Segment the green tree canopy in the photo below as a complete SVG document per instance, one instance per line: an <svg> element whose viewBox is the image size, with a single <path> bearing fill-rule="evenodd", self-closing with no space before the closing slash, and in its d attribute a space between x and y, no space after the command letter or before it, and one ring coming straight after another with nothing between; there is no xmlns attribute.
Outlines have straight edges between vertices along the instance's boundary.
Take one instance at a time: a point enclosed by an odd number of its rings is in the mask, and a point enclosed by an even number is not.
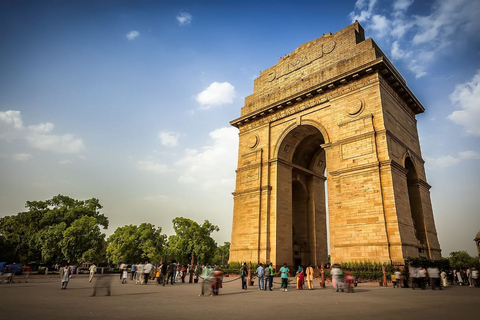
<svg viewBox="0 0 480 320"><path fill-rule="evenodd" d="M476 266L478 263L478 259L469 255L468 252L464 251L454 251L456 252L451 252L449 258L450 262L450 266L455 269L460 269L472 267Z"/></svg>
<svg viewBox="0 0 480 320"><path fill-rule="evenodd" d="M215 254L211 262L212 264L217 265L225 265L228 263L229 257L230 246L230 242L224 242L224 245L216 247Z"/></svg>
<svg viewBox="0 0 480 320"><path fill-rule="evenodd" d="M107 257L108 261L116 264L123 263L136 263L147 260L155 262L159 262L163 255L166 241L166 235L161 234L161 227L155 228L155 226L149 223L143 223L139 226L133 225L128 225L117 228L113 234L107 239Z"/></svg>
<svg viewBox="0 0 480 320"><path fill-rule="evenodd" d="M192 254L197 262L206 263L210 263L216 251L216 243L210 235L215 231L220 231L217 226L212 224L207 220L201 225L190 219L181 217L177 217L172 221L175 235L171 235L168 239L169 248L168 257L174 259L183 264L187 264L190 263Z"/></svg>
<svg viewBox="0 0 480 320"><path fill-rule="evenodd" d="M7 249L0 251L0 260L27 262L33 261L49 263L66 261L74 263L95 258L101 252L105 235L100 232L101 225L105 230L108 226L108 218L98 212L102 208L98 199L78 200L62 195L58 195L49 200L41 201L27 201L26 205L27 211L10 216L0 218L0 242L5 244Z"/></svg>

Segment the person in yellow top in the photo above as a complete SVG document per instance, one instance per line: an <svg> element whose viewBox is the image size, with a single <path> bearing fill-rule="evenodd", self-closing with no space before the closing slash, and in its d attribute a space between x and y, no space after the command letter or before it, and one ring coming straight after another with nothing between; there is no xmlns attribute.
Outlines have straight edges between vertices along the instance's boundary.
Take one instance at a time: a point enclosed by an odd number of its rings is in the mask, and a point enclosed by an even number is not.
<svg viewBox="0 0 480 320"><path fill-rule="evenodd" d="M313 290L313 284L314 272L312 266L309 264L305 271L306 279L308 285L308 289L311 290Z"/></svg>

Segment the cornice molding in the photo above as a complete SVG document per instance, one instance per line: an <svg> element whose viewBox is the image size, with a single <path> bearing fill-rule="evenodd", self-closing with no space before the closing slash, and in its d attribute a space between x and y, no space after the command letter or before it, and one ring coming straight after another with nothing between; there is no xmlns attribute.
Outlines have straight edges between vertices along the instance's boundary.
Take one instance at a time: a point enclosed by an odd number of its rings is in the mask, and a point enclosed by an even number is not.
<svg viewBox="0 0 480 320"><path fill-rule="evenodd" d="M345 86L354 81L356 82L365 77L372 74L377 73L381 74L384 78L404 101L411 110L416 114L422 113L426 110L406 85L404 80L395 68L386 57L382 56L373 61L323 82L266 106L234 120L229 123L233 126L240 127L250 122L257 121L268 116L276 113L286 108L303 104L304 108L292 109L288 115L296 113L310 107L327 102L336 97L344 94L345 92L339 90L336 94L328 94L341 87ZM312 102L311 105L306 105L307 102ZM376 78L372 83L379 81ZM369 82L363 85L371 84Z"/></svg>

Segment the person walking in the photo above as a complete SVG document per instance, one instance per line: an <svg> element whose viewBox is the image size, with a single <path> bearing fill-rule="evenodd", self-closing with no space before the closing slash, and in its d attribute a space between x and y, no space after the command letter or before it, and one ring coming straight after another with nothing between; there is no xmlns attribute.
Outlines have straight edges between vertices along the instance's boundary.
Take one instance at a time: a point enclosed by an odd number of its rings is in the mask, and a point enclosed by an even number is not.
<svg viewBox="0 0 480 320"><path fill-rule="evenodd" d="M425 290L426 288L426 278L427 274L425 269L422 265L418 270L418 279L421 290Z"/></svg>
<svg viewBox="0 0 480 320"><path fill-rule="evenodd" d="M296 274L297 278L297 284L296 289L299 290L299 289L302 290L304 285L304 271L302 266L299 266L299 267Z"/></svg>
<svg viewBox="0 0 480 320"><path fill-rule="evenodd" d="M269 278L270 272L269 265L266 263L265 262L264 269L264 289L266 292L268 285Z"/></svg>
<svg viewBox="0 0 480 320"><path fill-rule="evenodd" d="M473 268L472 271L472 278L473 286L477 288L480 286L478 275L478 270L475 268Z"/></svg>
<svg viewBox="0 0 480 320"><path fill-rule="evenodd" d="M402 279L401 273L397 268L395 272L394 273L394 274L396 281L394 284L394 288L397 287L401 287L402 283L401 282L401 277Z"/></svg>
<svg viewBox="0 0 480 320"><path fill-rule="evenodd" d="M418 273L418 269L416 266L410 265L409 266L409 274L411 282L411 286L412 290L414 290L416 289L414 288L419 286Z"/></svg>
<svg viewBox="0 0 480 320"><path fill-rule="evenodd" d="M213 272L212 282L211 287L212 296L220 294L219 293L219 289L222 288L222 280L223 278L222 273L219 267L216 267Z"/></svg>
<svg viewBox="0 0 480 320"><path fill-rule="evenodd" d="M246 278L248 275L248 271L246 265L245 261L241 266L240 273L242 285L242 290L247 290L247 287Z"/></svg>
<svg viewBox="0 0 480 320"><path fill-rule="evenodd" d="M70 269L68 266L68 264L66 264L63 268L60 273L61 283L61 290L66 289L70 278Z"/></svg>
<svg viewBox="0 0 480 320"><path fill-rule="evenodd" d="M432 290L435 290L436 287L439 287L440 290L442 290L442 287L440 283L440 273L437 267L432 265L427 268L428 277L430 278L430 284L432 288Z"/></svg>
<svg viewBox="0 0 480 320"><path fill-rule="evenodd" d="M306 271L305 273L308 286L309 291L310 290L313 290L313 283L314 273L313 268L310 263L305 271Z"/></svg>
<svg viewBox="0 0 480 320"><path fill-rule="evenodd" d="M142 286L144 283L144 265L140 262L137 266L136 276L136 280L135 284L139 284L139 282Z"/></svg>
<svg viewBox="0 0 480 320"><path fill-rule="evenodd" d="M273 267L273 263L271 261L268 267L269 276L268 277L268 286L270 291L273 291L272 286L273 288L273 279L275 271Z"/></svg>
<svg viewBox="0 0 480 320"><path fill-rule="evenodd" d="M440 274L440 277L442 282L442 286L444 287L447 287L447 274L443 268Z"/></svg>
<svg viewBox="0 0 480 320"><path fill-rule="evenodd" d="M122 284L126 284L127 283L128 275L127 266L128 265L124 264L122 272Z"/></svg>
<svg viewBox="0 0 480 320"><path fill-rule="evenodd" d="M466 272L467 280L468 278L468 283L469 287L470 287L474 286L472 284L473 281L472 280L472 273L470 268L468 268Z"/></svg>
<svg viewBox="0 0 480 320"><path fill-rule="evenodd" d="M258 280L258 290L263 290L264 288L264 274L265 276L264 269L262 263L260 263L258 269L257 267L256 273Z"/></svg>
<svg viewBox="0 0 480 320"><path fill-rule="evenodd" d="M89 274L90 272L89 278L89 282L92 282L92 280L96 271L97 271L97 268L95 264L93 263L92 263L89 268Z"/></svg>
<svg viewBox="0 0 480 320"><path fill-rule="evenodd" d="M284 263L282 267L280 268L281 280L281 290L282 288L284 292L288 291L288 284L289 268L287 267L287 263Z"/></svg>
<svg viewBox="0 0 480 320"><path fill-rule="evenodd" d="M208 284L210 282L210 277L212 273L212 270L208 267L210 266L204 266L201 273L200 278L202 278L203 279L201 288L201 292L199 296L204 296L205 292L205 288Z"/></svg>
<svg viewBox="0 0 480 320"><path fill-rule="evenodd" d="M132 264L131 269L131 279L132 281L136 279L136 265L134 264Z"/></svg>
<svg viewBox="0 0 480 320"><path fill-rule="evenodd" d="M144 270L144 283L147 285L153 266L149 261L145 261Z"/></svg>
<svg viewBox="0 0 480 320"><path fill-rule="evenodd" d="M180 272L181 270L181 277L182 283L185 283L185 279L186 275L187 267L186 265L182 265Z"/></svg>
<svg viewBox="0 0 480 320"><path fill-rule="evenodd" d="M172 286L174 283L174 278L175 268L176 270L175 260L173 260L167 267L167 283L168 285L169 281Z"/></svg>
<svg viewBox="0 0 480 320"><path fill-rule="evenodd" d="M340 268L340 265L336 264L334 264L331 270L332 280L333 286L337 293L340 290L340 288L343 292L343 288L341 289L340 286L340 278L343 274Z"/></svg>
<svg viewBox="0 0 480 320"><path fill-rule="evenodd" d="M163 286L165 286L165 280L167 273L167 266L166 262L163 262L160 267L160 275L159 282L157 282Z"/></svg>

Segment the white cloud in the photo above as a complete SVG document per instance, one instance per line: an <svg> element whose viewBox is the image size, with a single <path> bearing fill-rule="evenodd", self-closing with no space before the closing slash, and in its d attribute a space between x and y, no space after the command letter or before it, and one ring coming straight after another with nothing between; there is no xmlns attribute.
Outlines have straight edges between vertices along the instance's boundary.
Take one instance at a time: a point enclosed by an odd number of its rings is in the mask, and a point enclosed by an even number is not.
<svg viewBox="0 0 480 320"><path fill-rule="evenodd" d="M133 30L135 31L131 31L125 35L127 39L131 41L135 40L139 35L140 37L140 33L141 32Z"/></svg>
<svg viewBox="0 0 480 320"><path fill-rule="evenodd" d="M23 123L20 111L8 110L10 111L0 112L0 138L9 141L16 139L25 139L32 147L43 150L51 151L59 153L80 153L85 147L83 141L71 134L58 135L46 134L53 131L55 125L49 122L32 125L25 127Z"/></svg>
<svg viewBox="0 0 480 320"><path fill-rule="evenodd" d="M470 150L462 152L459 153L459 155L460 159L465 160L471 160L480 159L480 154L477 152Z"/></svg>
<svg viewBox="0 0 480 320"><path fill-rule="evenodd" d="M169 147L172 147L177 146L179 137L179 133L167 132L162 131L158 133L158 137L160 138L162 145Z"/></svg>
<svg viewBox="0 0 480 320"><path fill-rule="evenodd" d="M410 60L407 66L408 69L414 73L416 78L420 78L426 75L427 75L426 69L425 71L426 66L421 60L413 59L411 60Z"/></svg>
<svg viewBox="0 0 480 320"><path fill-rule="evenodd" d="M202 109L208 109L212 106L214 106L233 103L236 94L234 86L227 82L220 83L218 82L213 82L203 91L197 95L196 100L202 105Z"/></svg>
<svg viewBox="0 0 480 320"><path fill-rule="evenodd" d="M391 23L392 27L392 30L391 28L390 35L395 39L401 39L409 30L412 26L412 24L407 21L400 19L396 19Z"/></svg>
<svg viewBox="0 0 480 320"><path fill-rule="evenodd" d="M34 125L28 126L28 129L32 132L38 134L48 133L52 131L54 129L54 125L52 123L46 122L48 123L41 123L37 125Z"/></svg>
<svg viewBox="0 0 480 320"><path fill-rule="evenodd" d="M33 156L31 154L23 153L13 154L13 159L16 161L26 161L32 158Z"/></svg>
<svg viewBox="0 0 480 320"><path fill-rule="evenodd" d="M390 27L389 28L389 23L387 18L385 16L379 15L373 15L372 18L372 22L373 24L369 27L373 30L376 31L377 35L381 37L385 36L388 32Z"/></svg>
<svg viewBox="0 0 480 320"><path fill-rule="evenodd" d="M149 160L145 160L147 161L138 161L137 163L137 167L142 170L151 172L157 174L162 174L168 172L169 170L167 166L163 164L157 163L153 161Z"/></svg>
<svg viewBox="0 0 480 320"><path fill-rule="evenodd" d="M192 16L190 13L186 12L180 12L176 17L177 20L181 26L188 25L190 24L192 20Z"/></svg>
<svg viewBox="0 0 480 320"><path fill-rule="evenodd" d="M449 155L443 156L436 158L425 157L426 159L425 163L427 167L434 170L437 169L441 169L457 165L463 161L474 160L480 159L480 154L475 151L469 150L467 151L459 152L458 156L453 156Z"/></svg>
<svg viewBox="0 0 480 320"><path fill-rule="evenodd" d="M0 138L5 140L10 141L16 138L21 132L24 129L20 111L9 110L0 112Z"/></svg>
<svg viewBox="0 0 480 320"><path fill-rule="evenodd" d="M385 16L375 11L385 12L384 8L377 9L375 0L358 0L355 5L354 11L350 13L351 19L366 23L364 27L374 33L373 37L380 38L388 34L392 37L386 40L392 43L392 58L405 61L408 68L418 78L426 75L429 67L438 55L451 53L455 43L469 39L476 40L480 31L480 21L478 17L480 13L480 1L460 0L439 0L432 3L426 15L408 15L407 12L413 2L412 0L398 0L393 3L392 8ZM400 52L409 53L402 56ZM414 61L410 60L413 55Z"/></svg>
<svg viewBox="0 0 480 320"><path fill-rule="evenodd" d="M72 161L70 160L60 160L58 163L61 165L66 165L72 163Z"/></svg>
<svg viewBox="0 0 480 320"><path fill-rule="evenodd" d="M392 59L394 60L398 60L403 59L410 55L410 53L408 52L403 51L399 46L398 42L396 41L392 43L391 54Z"/></svg>
<svg viewBox="0 0 480 320"><path fill-rule="evenodd" d="M425 163L428 168L433 169L439 169L449 167L457 164L462 160L460 159L449 155L445 156L441 156L437 158L424 157L426 158L426 162Z"/></svg>
<svg viewBox="0 0 480 320"><path fill-rule="evenodd" d="M9 111L0 112L0 121L12 125L14 128L18 129L23 128L23 122L22 120L20 111L8 110Z"/></svg>
<svg viewBox="0 0 480 320"><path fill-rule="evenodd" d="M480 70L477 70L476 74L471 81L466 83L457 85L454 91L450 96L450 98L453 104L461 110L455 111L448 116L448 119L464 127L465 131L469 134L479 136L480 134L480 81Z"/></svg>
<svg viewBox="0 0 480 320"><path fill-rule="evenodd" d="M26 140L29 142L32 147L43 150L47 151L51 151L59 153L70 153L72 154L81 152L85 147L82 140L77 138L72 134L58 135L52 135L32 133L26 136Z"/></svg>
<svg viewBox="0 0 480 320"><path fill-rule="evenodd" d="M237 165L238 129L231 127L224 127L211 132L209 135L212 140L212 144L204 147L200 150L186 149L184 157L175 163L181 170L182 174L178 180L183 183L190 184L196 183L205 188L217 188L222 186L234 188L235 170Z"/></svg>
<svg viewBox="0 0 480 320"><path fill-rule="evenodd" d="M393 5L394 11L398 12L399 11L406 11L410 6L413 2L413 0L396 0Z"/></svg>
<svg viewBox="0 0 480 320"><path fill-rule="evenodd" d="M355 4L355 9L361 11L357 14L355 14L355 11L350 13L350 15L352 19L352 21L358 20L360 22L364 22L371 18L374 7L376 3L376 0L368 0L370 1L362 0L357 0Z"/></svg>

